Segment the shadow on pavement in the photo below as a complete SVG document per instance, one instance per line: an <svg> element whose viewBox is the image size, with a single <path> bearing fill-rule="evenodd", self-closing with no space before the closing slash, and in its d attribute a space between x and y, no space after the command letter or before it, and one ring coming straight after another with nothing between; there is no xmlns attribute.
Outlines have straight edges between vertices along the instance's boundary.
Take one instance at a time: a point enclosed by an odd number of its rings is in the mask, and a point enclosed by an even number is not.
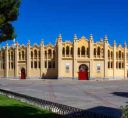
<svg viewBox="0 0 128 118"><path fill-rule="evenodd" d="M79 115L78 116L80 115L78 114L83 114L83 117L85 115L87 116L83 118L121 118L121 111L118 109L108 107L102 106L99 106L85 110L81 111L81 113L77 112L79 113L74 113ZM74 118L79 118L76 116L78 115L74 116ZM73 113L69 114L72 115L72 114ZM92 114L95 113L97 114ZM104 117L105 116L107 117Z"/></svg>
<svg viewBox="0 0 128 118"><path fill-rule="evenodd" d="M128 98L128 92L113 92L112 94L116 95L117 96Z"/></svg>

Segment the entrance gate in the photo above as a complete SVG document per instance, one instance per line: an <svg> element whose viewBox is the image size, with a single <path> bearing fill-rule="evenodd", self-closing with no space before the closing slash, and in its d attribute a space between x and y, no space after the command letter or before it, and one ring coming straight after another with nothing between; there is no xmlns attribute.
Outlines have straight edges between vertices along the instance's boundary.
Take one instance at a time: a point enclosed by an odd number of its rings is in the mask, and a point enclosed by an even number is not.
<svg viewBox="0 0 128 118"><path fill-rule="evenodd" d="M25 68L22 68L21 71L21 79L26 79L26 77Z"/></svg>
<svg viewBox="0 0 128 118"><path fill-rule="evenodd" d="M79 70L78 75L79 80L88 80L88 66L84 64L83 64L79 66Z"/></svg>

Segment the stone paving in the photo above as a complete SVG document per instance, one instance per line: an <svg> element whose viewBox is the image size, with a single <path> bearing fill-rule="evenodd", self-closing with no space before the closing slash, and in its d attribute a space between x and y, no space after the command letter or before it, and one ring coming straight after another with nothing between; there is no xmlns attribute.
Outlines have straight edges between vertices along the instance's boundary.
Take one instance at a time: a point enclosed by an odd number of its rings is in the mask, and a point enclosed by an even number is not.
<svg viewBox="0 0 128 118"><path fill-rule="evenodd" d="M114 116L116 116L118 118L120 117L120 106L125 105L128 103L128 80L122 80L98 81L88 81L68 80L22 80L10 79L12 80L4 79L0 79L0 88L17 92L40 98L51 101L67 105L83 109L88 109L93 111L111 115Z"/></svg>

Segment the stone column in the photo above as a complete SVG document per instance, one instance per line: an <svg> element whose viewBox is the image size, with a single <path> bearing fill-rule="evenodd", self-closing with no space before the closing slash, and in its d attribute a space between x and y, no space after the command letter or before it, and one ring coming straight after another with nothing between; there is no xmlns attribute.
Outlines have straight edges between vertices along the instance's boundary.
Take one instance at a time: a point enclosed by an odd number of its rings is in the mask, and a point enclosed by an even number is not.
<svg viewBox="0 0 128 118"><path fill-rule="evenodd" d="M107 36L105 36L104 41L104 78L108 78L108 40Z"/></svg>
<svg viewBox="0 0 128 118"><path fill-rule="evenodd" d="M127 77L127 45L125 41L124 48L124 79L128 78Z"/></svg>
<svg viewBox="0 0 128 118"><path fill-rule="evenodd" d="M30 42L29 40L27 47L27 71L26 69L27 74L27 78L30 78L30 75L31 63L30 50Z"/></svg>
<svg viewBox="0 0 128 118"><path fill-rule="evenodd" d="M73 48L73 78L77 78L78 76L78 72L77 59L77 54L78 46L78 42L77 44L78 39L75 33L74 37Z"/></svg>
<svg viewBox="0 0 128 118"><path fill-rule="evenodd" d="M62 78L62 71L63 71L61 67L62 66L61 61L62 63L62 38L60 34L57 40L57 45L58 49L57 53L58 55L58 78Z"/></svg>
<svg viewBox="0 0 128 118"><path fill-rule="evenodd" d="M44 41L42 40L40 48L40 75L42 79L44 75L44 62L45 64L44 59Z"/></svg>
<svg viewBox="0 0 128 118"><path fill-rule="evenodd" d="M114 40L113 52L114 56L113 57L113 78L117 77L116 76L116 42Z"/></svg>
<svg viewBox="0 0 128 118"><path fill-rule="evenodd" d="M93 45L93 35L91 33L89 43L89 51L90 65L90 79L94 78L93 77L93 53L94 55L93 50L94 52Z"/></svg>
<svg viewBox="0 0 128 118"><path fill-rule="evenodd" d="M8 77L8 72L9 66L8 53L8 44L6 44L5 51L5 63L4 61L5 65L5 77Z"/></svg>
<svg viewBox="0 0 128 118"><path fill-rule="evenodd" d="M18 77L18 64L19 56L18 49L18 45L16 45L15 52L15 77Z"/></svg>

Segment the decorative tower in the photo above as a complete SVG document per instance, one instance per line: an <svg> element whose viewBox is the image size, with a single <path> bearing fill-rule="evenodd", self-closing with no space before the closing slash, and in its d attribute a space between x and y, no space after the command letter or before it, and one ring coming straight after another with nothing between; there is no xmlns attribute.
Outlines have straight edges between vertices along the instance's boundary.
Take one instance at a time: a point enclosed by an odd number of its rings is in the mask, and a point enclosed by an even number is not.
<svg viewBox="0 0 128 118"><path fill-rule="evenodd" d="M18 62L19 58L18 47L18 43L16 43L15 48L15 77L18 77Z"/></svg>
<svg viewBox="0 0 128 118"><path fill-rule="evenodd" d="M75 43L78 39L76 34L74 34L74 41Z"/></svg>
<svg viewBox="0 0 128 118"><path fill-rule="evenodd" d="M9 65L8 67L9 62L8 57L8 44L6 44L5 51L5 63L4 61L5 65L5 77L8 77L8 71Z"/></svg>
<svg viewBox="0 0 128 118"><path fill-rule="evenodd" d="M93 39L94 41L93 36L94 35L90 34L89 45L89 47L90 51L89 49L90 54L89 52L90 57L89 55L90 59L93 59L93 53L90 52L93 52Z"/></svg>
<svg viewBox="0 0 128 118"><path fill-rule="evenodd" d="M108 38L105 34L104 41L104 78L108 78Z"/></svg>
<svg viewBox="0 0 128 118"><path fill-rule="evenodd" d="M42 40L40 46L40 77L42 77L43 79L44 75L44 40Z"/></svg>
<svg viewBox="0 0 128 118"><path fill-rule="evenodd" d="M124 46L124 77L126 80L127 76L127 45L125 41Z"/></svg>
<svg viewBox="0 0 128 118"><path fill-rule="evenodd" d="M116 41L114 39L113 52L113 78L117 77L116 76Z"/></svg>
<svg viewBox="0 0 128 118"><path fill-rule="evenodd" d="M62 71L63 71L61 67L62 66L61 62L62 64L62 38L61 34L60 34L57 39L57 45L58 49L57 47L58 51L57 49L58 60L57 65L58 63L58 78L62 78Z"/></svg>
<svg viewBox="0 0 128 118"><path fill-rule="evenodd" d="M90 64L90 79L94 78L93 77L93 49L94 51L93 46L94 41L93 36L94 35L90 34L89 45L89 50Z"/></svg>
<svg viewBox="0 0 128 118"><path fill-rule="evenodd" d="M78 73L77 67L76 69L77 65L77 55L78 43L78 39L76 34L74 34L73 48L73 78L78 78L77 75L78 77L77 71Z"/></svg>
<svg viewBox="0 0 128 118"><path fill-rule="evenodd" d="M30 54L30 41L28 41L27 50L27 78L31 77L30 76L30 67L31 63L29 62L31 62L30 59L31 59Z"/></svg>

